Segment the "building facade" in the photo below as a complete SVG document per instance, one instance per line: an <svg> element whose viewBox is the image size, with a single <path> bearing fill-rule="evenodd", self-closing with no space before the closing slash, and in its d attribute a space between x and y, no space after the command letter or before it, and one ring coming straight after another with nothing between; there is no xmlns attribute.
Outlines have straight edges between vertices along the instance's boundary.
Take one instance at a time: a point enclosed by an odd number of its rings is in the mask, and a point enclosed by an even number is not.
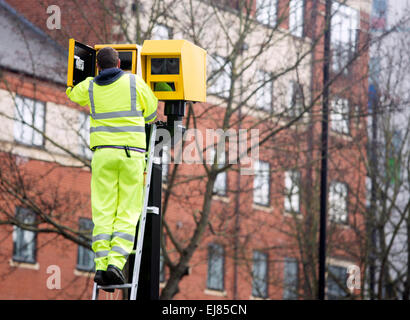
<svg viewBox="0 0 410 320"><path fill-rule="evenodd" d="M3 288L0 297L6 299L90 299L93 280L92 254L86 247L91 224L89 192L91 154L87 149L88 111L69 102L65 95L66 44L71 36L87 44L134 41L140 44L144 38L161 39L188 39L207 50L208 94L207 103L188 105L184 122L188 129L182 141L182 163L177 163L178 155L175 149L163 157L163 225L161 271L161 291L164 297L179 299L309 299L316 297L316 288L320 145L320 128L323 58L323 34L325 2L317 0L297 1L165 1L156 9L150 2L114 1L107 8L98 6L91 16L79 16L66 2L54 1L64 18L60 29L52 30L46 28L47 8L33 0L32 7L20 1L0 1L2 20L7 22L2 32L0 109L4 124L1 129L2 175L0 206L4 225L0 228ZM361 289L350 290L346 285L347 271L352 265L364 269L362 255L364 220L360 207L365 201L366 170L359 160L366 145L366 119L363 112L367 107L367 48L370 1L333 2L332 39L329 153L329 216L327 298L361 298ZM237 147L242 140L249 152L239 159ZM105 299L121 298L121 293L116 292Z"/></svg>
<svg viewBox="0 0 410 320"><path fill-rule="evenodd" d="M369 106L368 129L369 140L368 157L369 161L368 178L368 209L370 221L374 222L372 226L372 259L368 269L369 279L369 296L373 298L394 299L409 299L409 269L408 264L409 254L408 209L409 189L407 163L409 156L409 131L408 126L410 114L408 104L409 99L408 88L409 81L408 46L409 22L407 18L410 8L410 1L379 1L373 1L372 14L372 26L371 30L373 38L381 37L386 34L381 40L374 43L370 49L369 78Z"/></svg>

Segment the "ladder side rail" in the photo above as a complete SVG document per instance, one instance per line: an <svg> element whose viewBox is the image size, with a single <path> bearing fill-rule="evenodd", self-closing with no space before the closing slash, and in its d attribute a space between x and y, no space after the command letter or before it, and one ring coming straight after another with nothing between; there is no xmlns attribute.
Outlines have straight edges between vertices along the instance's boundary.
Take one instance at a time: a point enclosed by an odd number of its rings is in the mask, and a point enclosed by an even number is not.
<svg viewBox="0 0 410 320"><path fill-rule="evenodd" d="M141 264L142 250L144 238L146 217L148 202L151 179L151 177L153 162L155 146L156 136L156 125L152 123L150 138L149 143L148 156L146 168L146 176L144 191L143 205L142 210L142 214L140 218L140 230L138 233L136 253L134 263L132 285L130 296L130 300L136 300L138 286L140 266Z"/></svg>

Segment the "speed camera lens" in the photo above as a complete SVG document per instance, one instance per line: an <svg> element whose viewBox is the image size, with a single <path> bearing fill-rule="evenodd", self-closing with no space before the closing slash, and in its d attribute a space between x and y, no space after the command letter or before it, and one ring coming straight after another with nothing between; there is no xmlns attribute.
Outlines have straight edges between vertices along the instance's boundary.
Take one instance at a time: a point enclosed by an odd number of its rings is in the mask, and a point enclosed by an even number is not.
<svg viewBox="0 0 410 320"><path fill-rule="evenodd" d="M166 67L166 63L165 59L164 59L155 58L151 59L151 74L164 74L164 71Z"/></svg>
<svg viewBox="0 0 410 320"><path fill-rule="evenodd" d="M167 66L167 74L179 74L179 59L177 58L168 58L167 60L166 58Z"/></svg>
<svg viewBox="0 0 410 320"><path fill-rule="evenodd" d="M151 74L155 75L168 74L179 74L179 58L152 58L151 61Z"/></svg>

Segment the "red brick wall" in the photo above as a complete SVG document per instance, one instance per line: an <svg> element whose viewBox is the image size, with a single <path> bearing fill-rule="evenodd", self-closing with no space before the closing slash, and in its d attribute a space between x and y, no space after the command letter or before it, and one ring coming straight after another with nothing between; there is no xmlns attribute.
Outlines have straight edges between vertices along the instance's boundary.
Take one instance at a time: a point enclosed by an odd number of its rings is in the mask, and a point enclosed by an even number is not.
<svg viewBox="0 0 410 320"><path fill-rule="evenodd" d="M21 0L8 0L7 2L32 23L44 31L64 47L68 47L68 39L72 37L81 42L91 45L98 43L110 43L112 40L112 27L113 21L110 12L110 8L113 4L109 1L105 1L105 6L99 0L82 1L72 0L68 1L60 0L33 0L29 1ZM47 29L47 19L52 15L47 13L47 8L51 5L56 5L60 7L61 17L61 29L51 30Z"/></svg>
<svg viewBox="0 0 410 320"><path fill-rule="evenodd" d="M40 234L37 239L39 271L11 266L9 262L12 255L12 228L4 225L0 230L0 238L3 244L0 248L0 270L5 270L0 275L3 288L0 292L0 299L87 299L91 297L92 277L76 276L74 272L77 258L77 245L53 234ZM270 255L269 260L278 261L292 253L297 257L293 247L287 248L290 239L285 237L282 228L289 228L292 219L283 215L283 200L277 197L283 189L283 172L273 172L271 178L272 211L268 212L252 208L252 189L253 177L242 176L240 186L243 191L240 201L241 225L241 246L246 246L247 261L242 260L239 269L238 299L249 299L251 292L250 269L253 249L271 248L275 246L281 247L274 256ZM219 299L220 297L205 294L207 269L207 245L214 240L225 247L225 288L228 299L233 299L233 261L233 244L232 231L234 227L234 218L233 209L236 195L232 192L227 195L227 202L215 199L212 204L212 213L210 223L219 231L225 231L220 237L208 228L190 264L191 274L183 279L180 285L181 291L175 299ZM92 11L93 1L87 2L87 9L77 11L69 1L39 1L42 5L35 5L27 1L8 0L20 12L63 44L67 41L68 34L83 42L91 44L96 43L104 31L96 32L85 23L80 22L84 14L96 16L98 11ZM194 209L201 210L205 180L199 179L180 186L174 195L167 211L167 222L180 240L185 239L192 233L195 226L193 215ZM32 79L5 72L4 73L12 91L44 101L50 101L78 108L68 101L62 87L36 80L34 85ZM336 168L345 170L345 180L359 189L359 197L349 205L353 211L356 202L364 202L364 185L365 167L352 167L361 151L351 147L348 153L345 148L332 154L333 159L330 163L330 172ZM59 180L64 191L75 190L85 197L89 196L89 172L71 168L56 168L55 172L47 179L53 187ZM288 157L292 150L290 147L287 153L278 157L274 150L260 150L261 160L271 160L271 168L281 168L295 160L306 161L304 152L293 157ZM47 18L46 9L47 4L61 5L63 30L48 31L44 26ZM61 266L62 290L49 290L46 285L49 276L46 272L49 265ZM205 128L221 127L219 107L213 107L198 123L203 133ZM269 288L270 298L280 299L282 292L280 286L283 268L280 263L271 265L271 279L277 276L278 284ZM181 171L187 176L199 176L205 173L201 165L192 165L182 164ZM31 160L28 164L30 171L37 174L55 165ZM290 136L289 131L275 138L274 144L289 145L295 137ZM229 190L236 190L236 172L229 171L228 176ZM91 217L89 209L75 213L71 220L72 225L78 222L78 217ZM362 81L363 87L354 88L354 96L366 96L366 83ZM314 90L321 90L321 67L315 69L317 75ZM354 233L352 229L338 230L345 239L350 239ZM314 138L316 143L320 136L319 122L314 123ZM207 106L195 105L196 114L200 114ZM365 54L357 65L365 65L368 58ZM346 252L340 250L335 252L338 257L346 257ZM296 147L306 150L307 140L303 140L302 144ZM317 49L316 60L321 61L321 51ZM331 138L330 145L336 144L340 140ZM359 76L364 74L365 70L359 70ZM316 109L320 110L320 101ZM168 238L167 243L172 248Z"/></svg>

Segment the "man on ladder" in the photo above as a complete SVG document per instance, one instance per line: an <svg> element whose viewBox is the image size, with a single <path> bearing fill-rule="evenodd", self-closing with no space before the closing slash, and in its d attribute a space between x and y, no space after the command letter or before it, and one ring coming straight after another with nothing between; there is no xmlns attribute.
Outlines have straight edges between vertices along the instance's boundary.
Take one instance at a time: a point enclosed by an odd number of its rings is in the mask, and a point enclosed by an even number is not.
<svg viewBox="0 0 410 320"><path fill-rule="evenodd" d="M133 248L137 222L141 214L144 183L145 153L146 146L145 123L152 123L156 118L158 100L147 84L137 75L125 73L120 69L120 62L117 51L110 47L104 47L97 52L97 66L100 73L95 78L88 77L73 88L69 87L66 92L69 98L82 106L90 105L90 147L94 152L92 160L91 197L93 227L92 248L95 253L95 262L96 272L94 280L100 286L124 284L125 281L122 270ZM105 289L111 293L114 289Z"/></svg>

